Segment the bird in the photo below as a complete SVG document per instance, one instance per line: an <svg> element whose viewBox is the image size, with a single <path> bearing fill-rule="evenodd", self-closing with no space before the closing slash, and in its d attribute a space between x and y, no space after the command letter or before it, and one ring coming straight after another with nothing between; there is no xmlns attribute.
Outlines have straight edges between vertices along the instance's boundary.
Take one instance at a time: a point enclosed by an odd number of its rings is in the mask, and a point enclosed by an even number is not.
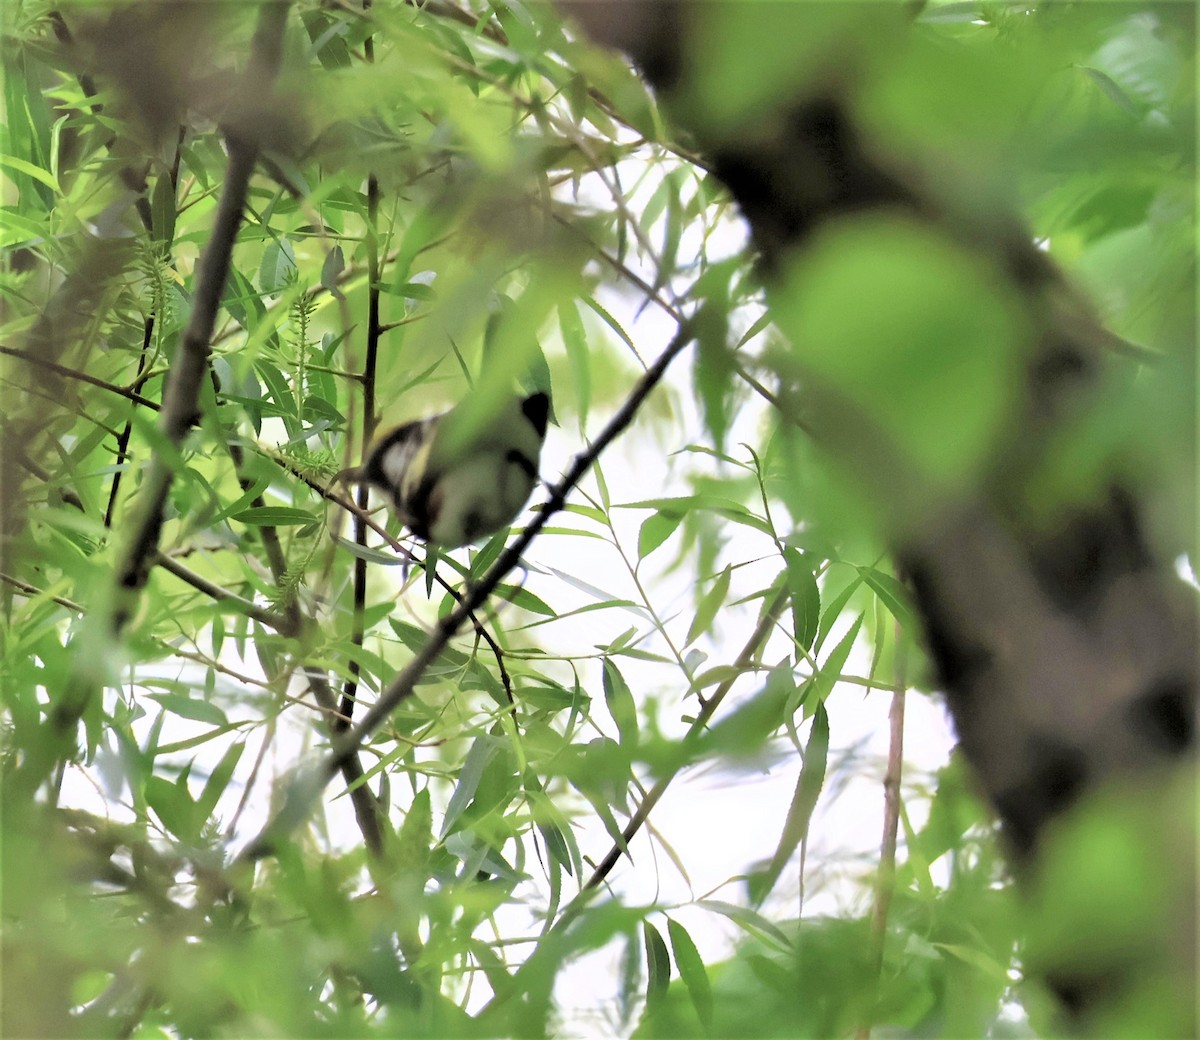
<svg viewBox="0 0 1200 1040"><path fill-rule="evenodd" d="M535 392L521 399L511 398L481 430L471 431L468 410L477 406L470 398L445 412L384 430L369 449L361 466L342 471L336 477L348 484L365 484L386 494L398 518L419 540L447 549L477 543L512 523L537 484L539 458L549 419L550 399L545 392Z"/></svg>

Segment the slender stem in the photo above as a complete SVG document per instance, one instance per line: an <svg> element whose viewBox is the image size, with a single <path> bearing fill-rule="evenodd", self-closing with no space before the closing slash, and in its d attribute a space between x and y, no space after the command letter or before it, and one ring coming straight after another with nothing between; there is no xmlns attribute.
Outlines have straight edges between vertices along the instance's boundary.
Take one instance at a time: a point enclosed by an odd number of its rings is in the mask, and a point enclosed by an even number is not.
<svg viewBox="0 0 1200 1040"><path fill-rule="evenodd" d="M882 973L887 924L895 883L898 834L900 813L906 673L906 655L902 629L898 621L895 627L896 686L889 711L889 752L883 784L884 794L884 821L879 865L876 877L875 898L871 918L872 987L877 987ZM867 1040L870 1034L870 1022L860 1025L856 1033L856 1040Z"/></svg>
<svg viewBox="0 0 1200 1040"><path fill-rule="evenodd" d="M376 422L376 377L378 348L380 337L380 260L378 244L378 213L380 192L378 179L373 173L368 176L367 187L368 220L367 235L368 265L368 315L366 353L363 372L363 451L373 438ZM361 647L365 636L364 623L368 574L366 560L361 556L355 558L353 584L353 615L351 641L354 646ZM348 729L353 716L360 670L359 660L356 655L349 661L349 674L343 686L339 717L335 722L334 730L340 732ZM367 528L361 516L356 516L354 527L355 544L365 547ZM369 499L369 487L360 484L357 491L357 506L365 512ZM369 61L373 56L373 47L368 52Z"/></svg>
<svg viewBox="0 0 1200 1040"><path fill-rule="evenodd" d="M291 619L260 607L251 601L220 586L188 568L171 557L159 552L155 559L156 564L173 575L217 602L228 604L237 608L239 612L282 633L292 635L296 634L295 622Z"/></svg>
<svg viewBox="0 0 1200 1040"><path fill-rule="evenodd" d="M109 382L38 356L36 353L15 348L0 346L0 354L20 359L64 377L89 384L125 398L138 405L156 411L160 410L160 404L144 397L132 390Z"/></svg>

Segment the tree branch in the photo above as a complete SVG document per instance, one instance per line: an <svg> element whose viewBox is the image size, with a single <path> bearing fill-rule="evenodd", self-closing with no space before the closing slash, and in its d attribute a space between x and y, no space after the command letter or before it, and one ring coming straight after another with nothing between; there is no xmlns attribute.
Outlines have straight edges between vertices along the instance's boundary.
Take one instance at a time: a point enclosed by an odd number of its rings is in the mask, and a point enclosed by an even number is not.
<svg viewBox="0 0 1200 1040"><path fill-rule="evenodd" d="M208 371L210 344L231 262L232 252L242 218L258 148L247 127L227 132L228 161L212 233L199 261L191 314L168 380L159 427L171 450L177 450L198 419L201 388ZM141 491L143 507L116 575L120 599L112 619L113 630L119 633L132 615L133 602L144 587L158 548L167 498L177 464L162 450L155 452ZM254 41L251 65L258 88L265 89L277 74L288 7L287 3L271 2L263 5Z"/></svg>

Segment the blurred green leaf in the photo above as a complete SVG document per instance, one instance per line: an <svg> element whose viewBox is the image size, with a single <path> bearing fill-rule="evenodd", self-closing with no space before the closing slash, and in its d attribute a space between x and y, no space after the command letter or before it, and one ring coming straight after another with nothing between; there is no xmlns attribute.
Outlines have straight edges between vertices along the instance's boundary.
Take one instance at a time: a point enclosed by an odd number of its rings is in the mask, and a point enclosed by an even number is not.
<svg viewBox="0 0 1200 1040"><path fill-rule="evenodd" d="M690 935L678 921L668 917L668 931L675 957L675 963L688 991L699 1018L706 1031L712 1029L713 1015L713 995L703 961Z"/></svg>

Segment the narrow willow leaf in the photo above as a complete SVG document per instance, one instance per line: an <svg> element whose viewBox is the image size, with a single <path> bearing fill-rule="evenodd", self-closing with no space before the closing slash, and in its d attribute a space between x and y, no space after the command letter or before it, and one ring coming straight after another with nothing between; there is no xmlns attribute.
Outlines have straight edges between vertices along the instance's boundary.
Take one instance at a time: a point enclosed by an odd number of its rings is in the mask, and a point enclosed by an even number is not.
<svg viewBox="0 0 1200 1040"><path fill-rule="evenodd" d="M185 842L193 842L198 835L198 824L196 806L187 789L185 776L183 784L172 783L160 776L150 776L145 783L144 792L147 804L153 810L167 830Z"/></svg>
<svg viewBox="0 0 1200 1040"><path fill-rule="evenodd" d="M760 905L773 888L801 842L807 838L811 821L826 775L830 735L828 715L823 704L818 702L805 752L804 760L776 849L769 864L764 872L751 878L750 884L751 896L756 905Z"/></svg>
<svg viewBox="0 0 1200 1040"><path fill-rule="evenodd" d="M912 609L909 603L909 593L895 577L873 568L861 567L858 570L864 581L876 594L891 614L905 629L911 631L914 623Z"/></svg>
<svg viewBox="0 0 1200 1040"><path fill-rule="evenodd" d="M622 504L620 508L646 508L653 509L682 517L692 510L707 510L734 522L751 528L762 533L773 536L774 532L766 521L750 512L744 505L730 498L709 494L699 494L670 498L646 499Z"/></svg>
<svg viewBox="0 0 1200 1040"><path fill-rule="evenodd" d="M55 194L62 195L62 190L53 174L27 161L11 155L0 155L0 164L26 175L53 190Z"/></svg>
<svg viewBox="0 0 1200 1040"><path fill-rule="evenodd" d="M797 645L810 652L818 631L820 614L820 593L813 572L804 555L793 548L785 547L784 554L786 569L786 578L793 618L793 629Z"/></svg>
<svg viewBox="0 0 1200 1040"><path fill-rule="evenodd" d="M498 585L496 589L496 594L499 599L506 600L514 605L535 614L550 617L558 617L558 612L526 588L522 586Z"/></svg>
<svg viewBox="0 0 1200 1040"><path fill-rule="evenodd" d="M765 311L762 315L752 323L750 327L742 335L733 349L738 350L771 324L771 316L769 311Z"/></svg>
<svg viewBox="0 0 1200 1040"><path fill-rule="evenodd" d="M652 1015L665 996L669 985L671 969L668 948L660 933L649 921L643 921L643 937L647 966L646 1011Z"/></svg>
<svg viewBox="0 0 1200 1040"><path fill-rule="evenodd" d="M487 765L497 750L498 745L494 739L485 734L481 734L474 741L463 763L458 782L447 806L441 833L443 838L451 832L459 817L473 799Z"/></svg>
<svg viewBox="0 0 1200 1040"><path fill-rule="evenodd" d="M586 426L591 394L591 360L587 345L586 334L578 307L574 299L558 303L559 327L571 372L571 386L574 391L579 413L579 421L581 428Z"/></svg>
<svg viewBox="0 0 1200 1040"><path fill-rule="evenodd" d="M409 871L421 877L428 861L432 838L432 813L429 789L426 787L416 793L408 809L398 835L394 859L395 869Z"/></svg>
<svg viewBox="0 0 1200 1040"><path fill-rule="evenodd" d="M619 974L618 1003L621 1023L627 1026L632 1020L633 1014L640 995L640 983L643 959L642 948L635 935L631 934L624 940L620 962ZM627 1035L632 1031L627 1028L621 1030L622 1035Z"/></svg>
<svg viewBox="0 0 1200 1040"><path fill-rule="evenodd" d="M731 580L731 565L727 565L709 590L701 599L684 645L690 645L702 634L707 633L728 594Z"/></svg>
<svg viewBox="0 0 1200 1040"><path fill-rule="evenodd" d="M552 823L538 823L537 827L543 838L548 854L552 860L563 868L569 874L573 874L570 852L564 835L560 828Z"/></svg>
<svg viewBox="0 0 1200 1040"><path fill-rule="evenodd" d="M793 948L791 940L779 927L751 908L721 900L702 899L696 905L722 915L732 921L753 937L761 939L774 946L779 952L790 953Z"/></svg>
<svg viewBox="0 0 1200 1040"><path fill-rule="evenodd" d="M334 540L342 548L353 555L370 563L386 566L397 566L412 562L390 550L386 551L358 545L343 538L339 537Z"/></svg>
<svg viewBox="0 0 1200 1040"><path fill-rule="evenodd" d="M695 321L697 347L693 369L693 384L702 405L704 420L714 447L719 450L723 447L726 431L729 425L730 395L733 373L732 355L728 347L728 297L713 306L711 301L702 308Z"/></svg>
<svg viewBox="0 0 1200 1040"><path fill-rule="evenodd" d="M167 711L180 717L194 721L207 723L219 726L228 725L228 720L224 712L218 707L210 702L185 694L149 694L150 699L156 701Z"/></svg>
<svg viewBox="0 0 1200 1040"><path fill-rule="evenodd" d="M546 794L537 774L531 770L526 770L522 775L522 782L537 822L552 858L563 866L567 873L574 876L582 871L582 858L572 830L569 823Z"/></svg>
<svg viewBox="0 0 1200 1040"><path fill-rule="evenodd" d="M640 356L634 343L628 334L621 325L594 297L586 296L582 301L589 307L611 328L640 360Z"/></svg>
<svg viewBox="0 0 1200 1040"><path fill-rule="evenodd" d="M386 285L380 286L384 291L408 299L423 301L431 301L437 298L436 290L430 285L420 282L408 282L398 285Z"/></svg>
<svg viewBox="0 0 1200 1040"><path fill-rule="evenodd" d="M814 677L805 702L811 707L824 702L838 680L858 633L865 615L860 613L855 620L846 634L832 650Z"/></svg>
<svg viewBox="0 0 1200 1040"><path fill-rule="evenodd" d="M334 245L326 254L322 268L320 281L322 286L336 296L340 293L338 286L338 280L346 266L344 253L340 245Z"/></svg>
<svg viewBox="0 0 1200 1040"><path fill-rule="evenodd" d="M311 513L304 510L287 507L274 507L268 506L250 508L233 515L231 519L249 526L297 526L317 523L319 519Z"/></svg>
<svg viewBox="0 0 1200 1040"><path fill-rule="evenodd" d="M713 995L704 963L689 933L676 920L668 918L668 931L676 965L680 976L684 982L701 1023L707 1032L712 1028Z"/></svg>
<svg viewBox="0 0 1200 1040"><path fill-rule="evenodd" d="M644 559L665 542L668 537L677 529L682 520L682 514L674 514L659 512L653 514L644 521L639 531L638 544L639 559Z"/></svg>
<svg viewBox="0 0 1200 1040"><path fill-rule="evenodd" d="M639 730L636 705L631 691L612 658L606 657L603 663L603 686L607 707L617 726L622 746L632 748L638 744Z"/></svg>
<svg viewBox="0 0 1200 1040"><path fill-rule="evenodd" d="M861 576L856 578L830 601L826 603L819 626L813 652L819 652L829 632L840 616L847 603L862 582Z"/></svg>
<svg viewBox="0 0 1200 1040"><path fill-rule="evenodd" d="M176 212L175 186L170 175L164 171L157 177L151 198L151 215L152 237L157 244L170 246L174 236Z"/></svg>
<svg viewBox="0 0 1200 1040"><path fill-rule="evenodd" d="M264 292L271 295L277 294L287 287L296 275L296 264L292 244L286 239L280 239L269 243L264 251L258 274L258 282Z"/></svg>
<svg viewBox="0 0 1200 1040"><path fill-rule="evenodd" d="M719 754L741 758L760 756L766 751L770 736L784 723L795 689L795 676L789 657L784 657L768 674L764 687L742 703L730 714L710 728L699 740L698 746Z"/></svg>
<svg viewBox="0 0 1200 1040"><path fill-rule="evenodd" d="M196 803L197 812L200 820L207 820L213 812L217 803L227 787L245 747L244 743L239 741L229 746L219 762L210 775Z"/></svg>

